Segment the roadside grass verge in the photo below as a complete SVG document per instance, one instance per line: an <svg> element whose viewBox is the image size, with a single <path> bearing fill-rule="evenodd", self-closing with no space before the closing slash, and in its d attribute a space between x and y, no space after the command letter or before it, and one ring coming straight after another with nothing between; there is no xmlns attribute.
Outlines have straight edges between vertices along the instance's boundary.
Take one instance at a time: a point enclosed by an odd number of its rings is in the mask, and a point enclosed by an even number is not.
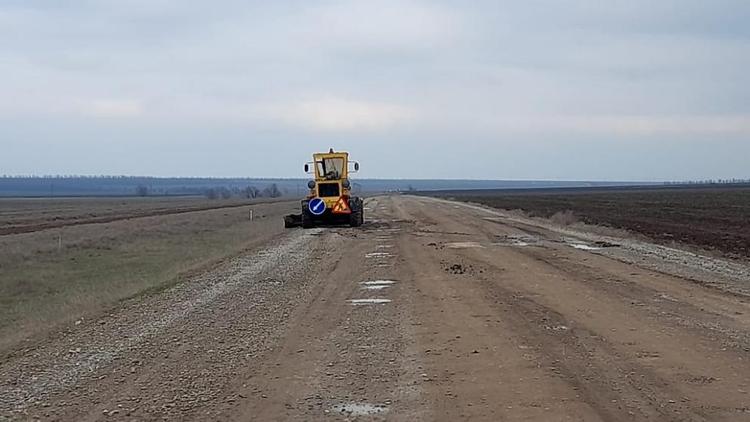
<svg viewBox="0 0 750 422"><path fill-rule="evenodd" d="M34 338L56 326L100 313L126 298L158 290L174 283L183 275L237 253L261 240L270 238L284 230L280 215L292 208L290 203L253 205L258 218L249 222L247 208L232 208L153 217L146 217L101 224L90 224L23 234L0 236L0 353L7 352L25 340Z"/></svg>

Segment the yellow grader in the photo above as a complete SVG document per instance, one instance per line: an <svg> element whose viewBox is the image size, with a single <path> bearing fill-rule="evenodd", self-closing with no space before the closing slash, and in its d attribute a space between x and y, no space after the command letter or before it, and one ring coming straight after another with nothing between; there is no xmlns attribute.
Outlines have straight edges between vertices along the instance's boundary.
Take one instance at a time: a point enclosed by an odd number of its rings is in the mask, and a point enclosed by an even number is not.
<svg viewBox="0 0 750 422"><path fill-rule="evenodd" d="M364 208L362 198L351 195L352 186L348 174L359 171L359 163L349 161L349 156L347 152L336 152L331 148L328 153L313 153L313 161L304 165L305 172L314 175L314 179L308 182L309 193L306 198L301 201L301 214L291 214L284 217L285 227L297 227L310 228L320 224L347 224L353 227L361 226L364 221Z"/></svg>

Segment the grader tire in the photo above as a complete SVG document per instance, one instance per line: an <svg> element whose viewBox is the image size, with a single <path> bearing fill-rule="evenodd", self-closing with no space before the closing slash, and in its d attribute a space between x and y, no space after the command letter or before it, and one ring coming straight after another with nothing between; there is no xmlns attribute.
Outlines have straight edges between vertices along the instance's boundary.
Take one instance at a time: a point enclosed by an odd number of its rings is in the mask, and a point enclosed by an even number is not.
<svg viewBox="0 0 750 422"><path fill-rule="evenodd" d="M314 223L312 219L312 216L307 212L303 211L302 214L302 227L306 229L314 227Z"/></svg>
<svg viewBox="0 0 750 422"><path fill-rule="evenodd" d="M353 227L357 227L361 225L363 216L362 215L362 210L360 209L356 211L352 211L350 215L350 226Z"/></svg>

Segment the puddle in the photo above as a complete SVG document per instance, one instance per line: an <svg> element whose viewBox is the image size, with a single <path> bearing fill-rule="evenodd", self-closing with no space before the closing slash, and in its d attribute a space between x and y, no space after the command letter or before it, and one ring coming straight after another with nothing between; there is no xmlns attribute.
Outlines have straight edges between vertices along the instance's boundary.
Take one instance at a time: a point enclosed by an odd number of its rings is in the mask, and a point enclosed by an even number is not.
<svg viewBox="0 0 750 422"><path fill-rule="evenodd" d="M374 304L382 304L391 302L391 300L389 299L375 298L371 298L369 299L355 299L349 300L349 302L355 305Z"/></svg>
<svg viewBox="0 0 750 422"><path fill-rule="evenodd" d="M511 235L507 236L502 236L498 237L497 241L493 243L493 245L500 246L511 246L524 247L536 245L540 243L540 239L534 236L528 235Z"/></svg>
<svg viewBox="0 0 750 422"><path fill-rule="evenodd" d="M346 403L344 404L337 405L332 408L333 411L341 413L345 413L351 416L366 416L379 414L387 412L388 408L384 405L364 403Z"/></svg>
<svg viewBox="0 0 750 422"><path fill-rule="evenodd" d="M445 246L452 249L477 248L481 248L485 247L476 242L470 241L467 242L458 242L446 243Z"/></svg>
<svg viewBox="0 0 750 422"><path fill-rule="evenodd" d="M390 285L395 284L395 280L374 280L370 281L366 281L361 284L368 285Z"/></svg>
<svg viewBox="0 0 750 422"><path fill-rule="evenodd" d="M569 243L568 245L574 248L581 250L593 251L603 249L600 247L590 246L590 245L579 243Z"/></svg>
<svg viewBox="0 0 750 422"><path fill-rule="evenodd" d="M365 257L368 258L380 258L389 257L393 256L389 253L385 252L371 252L373 253L369 253L365 254Z"/></svg>
<svg viewBox="0 0 750 422"><path fill-rule="evenodd" d="M605 241L596 241L592 243L586 243L578 239L570 238L564 239L562 240L568 245L572 247L580 250L593 251L600 250L606 248L615 248L621 246L618 244L612 243Z"/></svg>

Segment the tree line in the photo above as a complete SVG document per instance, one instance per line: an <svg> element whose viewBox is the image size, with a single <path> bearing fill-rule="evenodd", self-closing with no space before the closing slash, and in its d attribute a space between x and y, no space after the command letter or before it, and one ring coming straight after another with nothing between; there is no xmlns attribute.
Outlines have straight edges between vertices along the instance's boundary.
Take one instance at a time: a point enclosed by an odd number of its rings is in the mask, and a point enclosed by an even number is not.
<svg viewBox="0 0 750 422"><path fill-rule="evenodd" d="M237 187L232 187L220 186L207 188L203 190L203 195L207 198L212 200L221 199L229 199L233 197L237 197L251 199L261 197L275 198L283 196L283 193L276 183L272 183L261 190L257 187L253 185L249 185L243 188ZM147 185L140 184L135 189L135 195L142 197L150 196L150 189Z"/></svg>
<svg viewBox="0 0 750 422"><path fill-rule="evenodd" d="M750 184L750 179L730 178L732 179L711 179L699 180L677 181L668 181L663 183L666 185L695 185L697 184L701 185L706 184L706 185L715 184Z"/></svg>

